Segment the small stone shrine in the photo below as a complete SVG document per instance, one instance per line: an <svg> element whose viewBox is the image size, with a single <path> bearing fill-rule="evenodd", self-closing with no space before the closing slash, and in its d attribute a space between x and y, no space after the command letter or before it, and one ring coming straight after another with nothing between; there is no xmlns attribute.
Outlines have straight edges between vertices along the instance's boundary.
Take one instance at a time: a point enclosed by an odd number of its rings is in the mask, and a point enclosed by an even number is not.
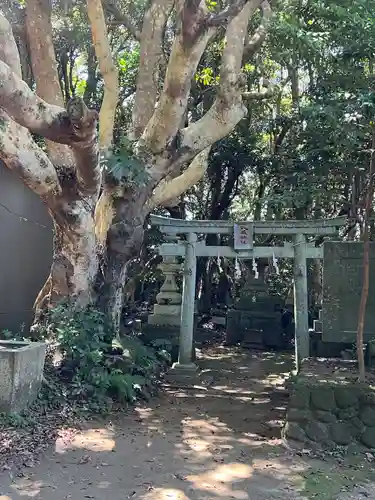
<svg viewBox="0 0 375 500"><path fill-rule="evenodd" d="M270 347L279 348L283 346L283 333L281 323L280 299L269 294L267 285L264 280L264 267L259 269L259 276L257 280L250 271L249 277L241 292L241 296L235 305L234 309L227 312L226 340L227 344L231 345L241 342L245 347L254 348Z"/></svg>

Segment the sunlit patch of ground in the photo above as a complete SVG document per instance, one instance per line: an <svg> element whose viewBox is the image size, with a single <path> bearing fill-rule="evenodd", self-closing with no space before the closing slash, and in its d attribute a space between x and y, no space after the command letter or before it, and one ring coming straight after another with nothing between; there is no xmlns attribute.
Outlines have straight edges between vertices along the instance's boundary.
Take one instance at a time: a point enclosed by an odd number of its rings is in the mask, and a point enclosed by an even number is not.
<svg viewBox="0 0 375 500"><path fill-rule="evenodd" d="M293 365L290 356L270 353L257 353L219 347L203 351L199 362L213 380L208 386L182 390L169 387L148 405L141 406L110 419L88 423L82 430L61 432L52 450L36 464L24 469L19 477L10 471L0 476L0 500L19 500L23 498L34 498L38 500L124 500L128 499L141 500L344 500L375 499L371 485L363 485L371 477L371 462L362 468L363 461L352 464L313 460L306 455L300 456L284 447L281 437L281 429L287 405L287 395L283 385Z"/></svg>

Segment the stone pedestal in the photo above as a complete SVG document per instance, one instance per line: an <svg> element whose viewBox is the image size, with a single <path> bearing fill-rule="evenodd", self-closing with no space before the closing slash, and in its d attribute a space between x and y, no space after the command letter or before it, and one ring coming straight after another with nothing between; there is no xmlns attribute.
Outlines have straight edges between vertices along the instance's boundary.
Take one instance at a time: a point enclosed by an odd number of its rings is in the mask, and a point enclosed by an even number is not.
<svg viewBox="0 0 375 500"><path fill-rule="evenodd" d="M199 373L197 365L193 363L183 364L178 362L173 364L172 368L166 373L165 377L165 381L169 384L175 385L179 387L184 387L198 385L200 381L199 377Z"/></svg>

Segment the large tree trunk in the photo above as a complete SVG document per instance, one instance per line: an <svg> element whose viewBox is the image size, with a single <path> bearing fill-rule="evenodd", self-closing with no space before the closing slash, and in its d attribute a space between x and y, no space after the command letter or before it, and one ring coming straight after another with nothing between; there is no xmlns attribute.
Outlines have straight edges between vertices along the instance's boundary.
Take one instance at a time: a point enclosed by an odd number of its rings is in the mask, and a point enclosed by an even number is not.
<svg viewBox="0 0 375 500"><path fill-rule="evenodd" d="M137 255L142 242L145 218L155 206L172 202L204 176L211 146L230 133L247 112L241 96L256 99L255 93L246 91L240 69L245 58L249 19L261 5L264 17L269 10L267 0L237 0L217 13L210 12L203 0L175 3L171 0L151 0L141 31L127 28L140 40L141 60L133 113L132 136L137 140L133 150L145 179L142 184L133 183L130 175L115 181L109 171L102 176L99 168L99 152L96 128L98 114L87 109L82 100L73 99L64 110L52 38L50 3L45 0L28 0L26 15L27 30L31 53L31 63L38 96L22 81L19 57L10 26L0 14L0 118L4 124L0 129L0 158L21 177L23 181L45 201L54 222L55 233L53 262L50 276L36 301L39 309L67 296L81 306L96 301L111 316L115 329L119 328L127 269L130 260ZM101 0L86 0L98 65L104 82L104 97L100 114L100 147L107 158L111 153L114 121L118 97L117 70L111 55ZM226 32L217 93L212 105L202 118L194 122L187 121L187 107L192 80L203 53L213 36L220 36ZM162 48L154 44L161 44L173 5L176 13L176 29L163 86L156 80L162 69ZM32 138L31 133L43 137L46 141L48 157ZM250 38L248 53L253 53L254 38ZM125 21L124 25L131 28L131 22ZM263 37L264 25L258 33Z"/></svg>
<svg viewBox="0 0 375 500"><path fill-rule="evenodd" d="M138 191L135 196L132 192L128 198L122 197L115 198L113 203L115 214L107 235L106 255L105 264L103 268L103 279L99 293L100 306L111 318L113 323L117 329L120 327L120 321L123 304L123 294L125 283L127 279L127 271L128 265L131 259L139 255L144 235L144 225L147 214L145 208L145 204L149 194L144 187L143 191Z"/></svg>
<svg viewBox="0 0 375 500"><path fill-rule="evenodd" d="M53 259L50 276L37 298L35 308L37 313L42 312L48 303L56 304L59 300L69 297L74 299L78 306L84 306L94 302L93 292L98 270L98 251L95 237L93 211L79 202L65 206L68 210L63 213L59 210L51 214L54 224L54 232Z"/></svg>
<svg viewBox="0 0 375 500"><path fill-rule="evenodd" d="M54 225L53 259L50 274L35 303L37 317L47 305L52 305L64 298L69 298L82 307L94 301L93 291L98 269L98 255L94 227L94 212L99 186L99 175L96 145L92 145L95 149L86 158L87 150L78 152L84 162L95 160L93 165L82 165L83 169L77 168L77 150L75 158L72 148L65 144L47 141L48 154L56 170L61 188L61 195L50 202L48 206ZM51 16L51 4L45 0L28 0L26 11L26 24L31 52L31 63L36 85L37 94L49 103L63 107L64 101L58 75L56 60L52 37ZM83 116L89 126L92 115L86 107L72 101L70 111L72 115Z"/></svg>
<svg viewBox="0 0 375 500"><path fill-rule="evenodd" d="M99 184L99 171L96 126L97 113L88 110L81 100L75 99L70 102L67 111L55 106L51 106L34 94L20 78L21 70L17 49L12 34L10 26L4 18L0 16L0 79L2 83L0 95L0 105L3 124L0 151L0 157L9 168L16 171L23 181L45 201L54 222L54 253L50 276L37 298L36 305L39 312L46 303L53 303L62 298L71 298L81 305L91 302L93 298L92 293L98 267L98 261L93 220L93 215ZM30 2L28 8L29 35L44 18L34 11ZM27 129L48 139L47 146L49 157L34 143ZM49 92L45 83L37 78L40 93ZM38 73L38 65L43 63L39 60L33 66L34 73ZM55 138L60 144L53 142Z"/></svg>

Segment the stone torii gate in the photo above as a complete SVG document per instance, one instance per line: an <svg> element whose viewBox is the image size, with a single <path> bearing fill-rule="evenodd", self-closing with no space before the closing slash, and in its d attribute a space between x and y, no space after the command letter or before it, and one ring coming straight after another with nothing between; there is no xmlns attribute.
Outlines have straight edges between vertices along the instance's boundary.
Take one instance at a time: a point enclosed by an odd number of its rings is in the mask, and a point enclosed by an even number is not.
<svg viewBox="0 0 375 500"><path fill-rule="evenodd" d="M160 245L159 252L163 257L184 257L183 284L180 334L179 357L178 362L174 364L171 371L178 377L192 375L197 371L197 367L192 361L196 272L196 258L200 256L205 257L224 257L236 259L279 258L294 258L294 304L296 365L298 370L301 360L309 356L308 302L307 287L307 259L323 259L323 247L315 247L315 242L307 242L306 237L315 235L330 236L337 234L338 228L346 224L346 218L338 218L327 220L305 220L240 222L236 223L228 221L183 220L151 215L151 224L159 227L160 231L170 240L173 236L177 240L179 235L185 235L186 239L175 243L165 243ZM206 246L205 241L198 241L197 235L208 234L232 235L234 239L234 246ZM254 246L254 235L265 235L292 236L293 242L286 242L281 246Z"/></svg>

